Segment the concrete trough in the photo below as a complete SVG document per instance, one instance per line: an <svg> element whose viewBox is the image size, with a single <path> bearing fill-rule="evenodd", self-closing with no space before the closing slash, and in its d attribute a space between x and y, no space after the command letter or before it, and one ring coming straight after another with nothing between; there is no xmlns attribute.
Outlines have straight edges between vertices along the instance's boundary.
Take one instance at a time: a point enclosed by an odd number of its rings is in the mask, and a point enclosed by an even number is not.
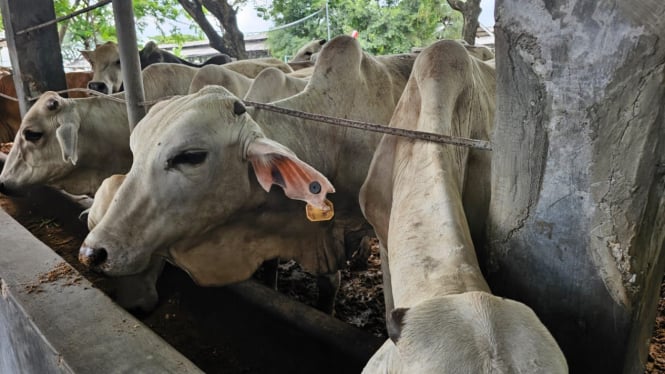
<svg viewBox="0 0 665 374"><path fill-rule="evenodd" d="M0 209L0 241L1 245L0 268L1 297L0 302L0 373L7 373L176 373L201 373L200 369L130 314L112 302L109 298L71 268L66 271L59 270L69 266L47 246L35 238L4 211ZM50 281L43 281L58 268L58 274L69 274Z"/></svg>
<svg viewBox="0 0 665 374"><path fill-rule="evenodd" d="M156 312L148 316L135 316L121 308L4 211L0 209L0 280L2 287L0 302L0 373L196 373L204 371L210 373L308 373L359 372L364 364L383 341L366 332L333 318L255 282L249 281L221 288L198 288L181 270L168 266L158 285L161 301ZM61 195L42 192L30 194L33 206L45 203L39 199L47 199L49 205L58 205L59 216L76 217L80 208L70 199ZM166 323L180 325L181 330L174 333L162 333Z"/></svg>

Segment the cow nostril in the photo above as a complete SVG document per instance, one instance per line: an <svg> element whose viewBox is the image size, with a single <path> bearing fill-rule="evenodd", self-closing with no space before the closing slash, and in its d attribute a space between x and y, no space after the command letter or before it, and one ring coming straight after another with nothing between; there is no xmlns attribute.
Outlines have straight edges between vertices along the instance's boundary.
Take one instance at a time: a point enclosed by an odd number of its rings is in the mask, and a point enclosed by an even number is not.
<svg viewBox="0 0 665 374"><path fill-rule="evenodd" d="M92 268L98 267L103 264L106 260L108 256L106 249L102 248L91 248L85 245L80 249L79 257L79 261L86 266Z"/></svg>
<svg viewBox="0 0 665 374"><path fill-rule="evenodd" d="M92 81L88 83L88 88L95 91L103 93L106 93L106 84L102 82L98 82Z"/></svg>

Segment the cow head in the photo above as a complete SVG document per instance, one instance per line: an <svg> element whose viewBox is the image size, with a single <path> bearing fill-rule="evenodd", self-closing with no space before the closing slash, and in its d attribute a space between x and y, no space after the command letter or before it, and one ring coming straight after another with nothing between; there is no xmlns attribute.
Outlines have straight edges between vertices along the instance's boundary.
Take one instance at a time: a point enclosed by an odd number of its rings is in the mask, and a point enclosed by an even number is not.
<svg viewBox="0 0 665 374"><path fill-rule="evenodd" d="M493 372L492 368L500 368L502 372L541 373L568 373L567 362L556 341L531 308L522 303L492 295L486 292L476 291L430 298L409 308L398 308L387 313L386 324L390 339L374 354L365 367L364 372L417 373L457 373L461 372L478 373Z"/></svg>
<svg viewBox="0 0 665 374"><path fill-rule="evenodd" d="M308 43L298 50L293 58L290 62L299 62L312 61L316 59L315 55L322 49L324 45L327 41L326 39L322 39L318 40L315 40Z"/></svg>
<svg viewBox="0 0 665 374"><path fill-rule="evenodd" d="M7 194L17 193L31 186L46 185L62 189L73 194L93 194L105 178L115 173L126 172L131 164L131 154L129 150L129 131L125 104L109 101L104 98L96 98L64 99L54 92L45 92L26 114L16 135L13 147L8 156L0 177L0 192Z"/></svg>
<svg viewBox="0 0 665 374"><path fill-rule="evenodd" d="M46 92L40 98L30 109L23 120L0 176L0 192L7 194L13 194L28 187L41 184L45 181L57 179L69 173L76 166L78 159L78 133L80 121L77 111L71 109L70 100L62 98L56 92Z"/></svg>
<svg viewBox="0 0 665 374"><path fill-rule="evenodd" d="M97 46L95 50L89 51L80 51L81 53L91 65L93 72L93 78L88 84L88 88L105 94L109 94L118 92L122 90L122 86L123 80L121 71L120 56L117 43L112 42L108 42L102 45Z"/></svg>
<svg viewBox="0 0 665 374"><path fill-rule="evenodd" d="M269 190L272 184L279 184L289 198L303 200L321 209L328 210L324 202L326 194L335 191L329 181L313 168L297 158L289 149L267 137L238 100L221 86L209 86L194 94L176 98L157 104L131 133L130 146L134 156L133 164L101 219L85 239L79 254L79 261L112 276L136 274L144 270L157 250L194 243L204 234L246 210L255 209L265 201L267 194L260 189Z"/></svg>

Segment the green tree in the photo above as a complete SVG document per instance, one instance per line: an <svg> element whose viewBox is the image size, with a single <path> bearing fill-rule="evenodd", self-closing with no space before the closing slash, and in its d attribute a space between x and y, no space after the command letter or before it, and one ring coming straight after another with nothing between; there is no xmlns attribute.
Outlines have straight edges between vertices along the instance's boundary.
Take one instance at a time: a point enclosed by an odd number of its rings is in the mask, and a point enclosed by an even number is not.
<svg viewBox="0 0 665 374"><path fill-rule="evenodd" d="M349 34L354 30L359 31L359 40L363 49L373 54L384 54L408 52L414 47L423 47L437 39L446 38L459 38L463 19L458 12L454 12L445 0L402 0L395 1L359 0L329 0L329 13L331 37L342 34ZM268 43L272 54L277 57L292 56L300 46L314 39L327 37L327 25L325 15L325 0L307 0L303 1L285 0L274 0L271 7L257 10L265 18L272 18L277 26L289 24L320 10L318 15L296 25L269 33Z"/></svg>
<svg viewBox="0 0 665 374"><path fill-rule="evenodd" d="M77 58L81 49L94 49L95 45L107 41L117 41L114 18L112 8L110 4L61 22L58 24L63 56L67 59ZM187 15L176 0L161 0L157 1L141 0L134 0L133 5L136 22L136 27L139 32L144 31L149 24L156 26L162 35L180 44L186 40L202 37L199 28L189 28L193 35L184 33L174 26L166 30L162 25L169 24L167 20L177 19ZM54 0L54 6L57 17L64 16L76 10L95 4L98 0Z"/></svg>

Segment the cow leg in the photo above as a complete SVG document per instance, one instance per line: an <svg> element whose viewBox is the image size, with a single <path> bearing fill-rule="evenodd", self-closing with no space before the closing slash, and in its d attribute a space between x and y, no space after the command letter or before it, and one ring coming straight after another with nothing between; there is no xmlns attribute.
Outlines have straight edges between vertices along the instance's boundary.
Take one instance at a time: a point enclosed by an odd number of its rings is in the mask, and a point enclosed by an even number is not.
<svg viewBox="0 0 665 374"><path fill-rule="evenodd" d="M317 275L317 284L319 293L317 303L317 309L331 315L334 313L334 308L335 298L340 286L341 275L340 271L333 272L335 273L321 274Z"/></svg>
<svg viewBox="0 0 665 374"><path fill-rule="evenodd" d="M156 284L157 280L161 274L165 263L165 259L158 257L154 257L151 261L149 266L144 272L134 275L114 278L115 294L115 302L125 309L132 310L139 310L143 312L149 312L154 309L158 301L158 294L156 288Z"/></svg>
<svg viewBox="0 0 665 374"><path fill-rule="evenodd" d="M267 286L275 290L279 289L278 288L278 275L279 257L273 259L264 261L263 266L264 274L265 278L265 282Z"/></svg>
<svg viewBox="0 0 665 374"><path fill-rule="evenodd" d="M371 253L371 237L364 235L353 252L350 258L349 262L349 266L351 270L367 270L368 266L368 259Z"/></svg>
<svg viewBox="0 0 665 374"><path fill-rule="evenodd" d="M391 280L391 276L389 266L389 262L387 250L382 242L379 243L382 275L383 281L383 290L386 313L386 317L395 308L394 303L392 292Z"/></svg>

